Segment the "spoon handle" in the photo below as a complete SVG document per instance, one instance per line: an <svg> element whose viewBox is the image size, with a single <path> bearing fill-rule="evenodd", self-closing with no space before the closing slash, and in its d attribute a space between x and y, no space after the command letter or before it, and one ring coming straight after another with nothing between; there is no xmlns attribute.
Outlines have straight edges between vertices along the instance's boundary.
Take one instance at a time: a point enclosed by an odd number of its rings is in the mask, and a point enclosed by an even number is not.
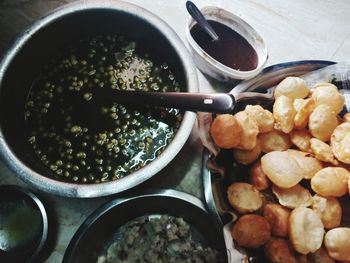
<svg viewBox="0 0 350 263"><path fill-rule="evenodd" d="M187 1L186 3L186 7L189 13L192 17L192 18L196 20L196 21L210 36L214 41L216 41L220 38L218 36L212 27L208 22L200 11L194 3L190 1Z"/></svg>
<svg viewBox="0 0 350 263"><path fill-rule="evenodd" d="M159 106L197 112L229 113L233 112L235 105L235 99L232 95L225 93L200 93L178 92L151 92L127 91L107 89L102 92L97 92L92 96L92 100L96 99L99 100L112 100L116 102L137 105L144 105Z"/></svg>

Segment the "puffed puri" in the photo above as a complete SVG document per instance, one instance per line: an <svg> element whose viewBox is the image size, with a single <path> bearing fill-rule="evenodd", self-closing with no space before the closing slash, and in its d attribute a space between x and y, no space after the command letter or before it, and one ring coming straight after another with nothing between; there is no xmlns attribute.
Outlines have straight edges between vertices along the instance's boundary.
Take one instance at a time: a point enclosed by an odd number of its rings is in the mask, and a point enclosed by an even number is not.
<svg viewBox="0 0 350 263"><path fill-rule="evenodd" d="M325 246L330 256L335 259L343 262L346 261L350 261L350 228L343 227L339 227L328 231L325 236Z"/></svg>
<svg viewBox="0 0 350 263"><path fill-rule="evenodd" d="M318 215L310 208L299 207L293 210L290 216L290 221L289 232L290 240L295 250L300 253L305 255L309 253L313 253L318 250L321 246L323 241L324 233L324 227L322 222Z"/></svg>
<svg viewBox="0 0 350 263"><path fill-rule="evenodd" d="M223 114L217 116L212 123L210 131L211 136L217 146L221 147L219 148L230 149L236 147L240 143L241 139L242 129L234 116L230 114Z"/></svg>

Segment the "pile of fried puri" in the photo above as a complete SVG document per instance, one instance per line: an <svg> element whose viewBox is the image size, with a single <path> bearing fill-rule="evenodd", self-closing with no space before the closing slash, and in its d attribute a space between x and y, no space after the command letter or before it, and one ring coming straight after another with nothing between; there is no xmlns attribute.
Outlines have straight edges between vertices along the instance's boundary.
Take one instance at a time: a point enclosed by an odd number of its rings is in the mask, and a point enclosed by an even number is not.
<svg viewBox="0 0 350 263"><path fill-rule="evenodd" d="M263 246L267 260L271 262L350 262L350 227L341 227L343 213L339 198L349 194L350 180L350 114L339 117L344 105L344 98L335 85L328 83L318 83L311 90L303 79L296 77L286 77L276 88L274 94L275 99L272 113L258 105L248 105L244 110L233 115L227 114L217 116L212 123L210 133L215 143L220 147L226 149L233 149L235 161L245 165L251 165L250 173L247 177L247 182L236 182L229 186L227 193L228 199L233 208L240 216L232 227L232 237L239 246L249 248L258 248ZM271 192L278 202L267 201L266 194Z"/></svg>

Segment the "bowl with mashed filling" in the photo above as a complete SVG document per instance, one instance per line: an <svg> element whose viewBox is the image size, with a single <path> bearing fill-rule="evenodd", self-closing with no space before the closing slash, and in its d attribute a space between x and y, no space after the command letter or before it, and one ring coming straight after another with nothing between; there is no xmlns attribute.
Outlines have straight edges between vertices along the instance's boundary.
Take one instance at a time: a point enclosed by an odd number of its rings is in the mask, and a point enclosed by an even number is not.
<svg viewBox="0 0 350 263"><path fill-rule="evenodd" d="M0 98L2 110L0 115L0 151L7 165L23 180L44 191L65 196L78 197L90 197L103 196L124 191L145 181L162 169L173 159L187 140L195 120L195 114L191 112L183 112L175 109L123 105L110 100L101 101L96 99L94 95L106 89L114 90L176 92L197 91L198 87L195 69L181 41L166 23L151 13L137 6L121 2L107 1L100 3L93 1L85 1L63 6L37 21L23 34L16 41L6 54L0 65Z"/></svg>
<svg viewBox="0 0 350 263"><path fill-rule="evenodd" d="M227 262L222 234L220 230L210 218L202 202L193 196L173 190L157 190L153 192L143 193L139 195L116 199L109 202L98 209L82 224L73 237L65 253L63 263L73 262L96 263L121 262L204 262L212 263L219 262Z"/></svg>

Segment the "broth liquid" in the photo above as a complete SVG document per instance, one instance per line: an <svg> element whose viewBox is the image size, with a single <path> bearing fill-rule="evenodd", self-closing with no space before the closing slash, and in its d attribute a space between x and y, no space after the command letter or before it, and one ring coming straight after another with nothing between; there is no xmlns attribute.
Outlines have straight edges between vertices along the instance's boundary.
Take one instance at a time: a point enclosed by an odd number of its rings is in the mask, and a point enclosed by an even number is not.
<svg viewBox="0 0 350 263"><path fill-rule="evenodd" d="M37 239L42 224L41 217L40 213L32 208L26 201L22 200L23 201L17 200L19 201L6 202L0 203L0 250L7 251L18 249L20 247L26 246Z"/></svg>
<svg viewBox="0 0 350 263"><path fill-rule="evenodd" d="M27 99L26 106L25 119L28 130L28 141L41 163L50 171L50 175L60 180L82 183L96 183L119 179L142 167L156 158L173 138L182 118L181 113L175 109L136 107L118 104L112 101L94 101L94 93L102 89L113 89L155 91L180 91L179 85L169 67L166 63L158 65L150 59L147 53L139 52L135 43L120 36L101 36L79 42L66 50L46 67L39 78L34 82Z"/></svg>

